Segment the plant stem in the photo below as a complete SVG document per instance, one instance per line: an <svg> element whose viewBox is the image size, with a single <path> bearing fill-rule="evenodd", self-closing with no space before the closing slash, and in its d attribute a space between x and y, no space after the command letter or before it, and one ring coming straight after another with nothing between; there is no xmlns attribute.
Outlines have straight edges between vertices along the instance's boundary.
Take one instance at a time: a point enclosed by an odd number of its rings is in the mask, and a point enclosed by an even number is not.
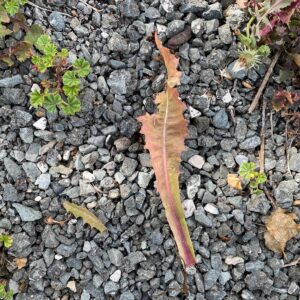
<svg viewBox="0 0 300 300"><path fill-rule="evenodd" d="M250 30L251 26L255 19L255 16L252 16L248 23L247 22L246 33L247 37L250 37Z"/></svg>

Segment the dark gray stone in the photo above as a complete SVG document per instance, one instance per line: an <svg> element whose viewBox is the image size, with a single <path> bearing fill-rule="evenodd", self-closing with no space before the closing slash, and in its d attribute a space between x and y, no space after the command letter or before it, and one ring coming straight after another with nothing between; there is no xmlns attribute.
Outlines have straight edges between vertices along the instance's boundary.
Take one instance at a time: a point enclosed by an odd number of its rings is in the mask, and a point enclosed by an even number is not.
<svg viewBox="0 0 300 300"><path fill-rule="evenodd" d="M223 108L222 108L214 115L213 119L213 123L214 127L221 129L225 129L229 128L229 120L228 115L225 109Z"/></svg>
<svg viewBox="0 0 300 300"><path fill-rule="evenodd" d="M59 13L60 12L54 11L49 15L48 20L51 26L57 31L63 31L65 27L65 21L64 16Z"/></svg>
<svg viewBox="0 0 300 300"><path fill-rule="evenodd" d="M17 203L13 203L12 205L17 211L20 216L21 220L25 222L30 222L38 220L42 218L42 216L41 212L34 209L30 207L25 206Z"/></svg>
<svg viewBox="0 0 300 300"><path fill-rule="evenodd" d="M14 75L16 76L8 77L4 78L0 80L0 88L11 88L15 87L15 86L23 83L23 78L19 75Z"/></svg>

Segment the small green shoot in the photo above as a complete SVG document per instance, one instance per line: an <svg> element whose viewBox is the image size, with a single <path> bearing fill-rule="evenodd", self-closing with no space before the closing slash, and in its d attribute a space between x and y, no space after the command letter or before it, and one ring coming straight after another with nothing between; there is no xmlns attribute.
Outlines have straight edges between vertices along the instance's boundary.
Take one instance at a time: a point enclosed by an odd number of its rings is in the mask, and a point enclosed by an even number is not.
<svg viewBox="0 0 300 300"><path fill-rule="evenodd" d="M243 162L240 166L238 173L240 177L241 177L248 183L250 188L251 188L252 193L259 195L263 192L259 189L259 185L265 183L267 179L266 175L264 173L258 172L256 170L256 166L254 162Z"/></svg>
<svg viewBox="0 0 300 300"><path fill-rule="evenodd" d="M0 283L0 300L12 300L13 298L13 290L6 291L5 285Z"/></svg>
<svg viewBox="0 0 300 300"><path fill-rule="evenodd" d="M238 37L242 45L238 52L239 56L238 65L238 69L246 68L247 69L256 68L261 62L264 57L268 57L270 54L270 50L269 46L263 44L259 46L257 43L257 38L253 32L252 25L256 17L252 16L247 25L245 34L239 33Z"/></svg>
<svg viewBox="0 0 300 300"><path fill-rule="evenodd" d="M11 44L10 47L0 51L0 61L2 61L9 66L12 66L16 61L22 62L31 57L34 43L43 32L42 28L38 24L34 24L29 27L24 16L24 15L19 12L21 6L27 3L27 0L0 0L0 38L4 38L8 37L12 34L20 31L21 30L26 33L24 39L20 41L17 41Z"/></svg>
<svg viewBox="0 0 300 300"><path fill-rule="evenodd" d="M43 82L41 90L35 90L30 93L30 100L31 104L34 108L43 107L50 112L56 112L58 107L65 115L73 115L81 110L81 106L80 101L77 97L80 91L81 78L86 77L90 72L90 64L83 58L76 59L71 66L67 61L69 54L67 49L58 50L51 40L50 37L44 34L37 39L35 46L42 55L38 54L32 56L32 62L37 70L43 73L50 70L50 79Z"/></svg>
<svg viewBox="0 0 300 300"><path fill-rule="evenodd" d="M0 243L3 243L4 248L8 248L7 249L11 247L13 243L13 240L11 236L9 235L4 234L0 234Z"/></svg>

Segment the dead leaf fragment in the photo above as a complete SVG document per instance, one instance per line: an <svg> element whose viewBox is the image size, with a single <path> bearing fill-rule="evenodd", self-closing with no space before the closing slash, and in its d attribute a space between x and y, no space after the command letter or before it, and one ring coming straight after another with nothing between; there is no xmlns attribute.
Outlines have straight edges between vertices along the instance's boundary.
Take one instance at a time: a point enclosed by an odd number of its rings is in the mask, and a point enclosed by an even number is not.
<svg viewBox="0 0 300 300"><path fill-rule="evenodd" d="M15 258L13 261L15 265L16 265L19 270L25 267L27 263L27 259L25 258Z"/></svg>
<svg viewBox="0 0 300 300"><path fill-rule="evenodd" d="M297 217L295 213L286 213L282 208L278 208L267 218L266 225L267 230L264 235L266 246L271 250L275 252L284 254L284 250L287 242L292 238L297 235L300 231L300 224L296 224Z"/></svg>
<svg viewBox="0 0 300 300"><path fill-rule="evenodd" d="M229 185L234 188L240 190L242 190L242 186L241 179L235 174L229 174L227 175L227 179L228 185Z"/></svg>
<svg viewBox="0 0 300 300"><path fill-rule="evenodd" d="M249 83L245 81L242 81L243 86L248 89L253 89L253 86Z"/></svg>
<svg viewBox="0 0 300 300"><path fill-rule="evenodd" d="M240 9L244 9L248 7L249 5L249 1L247 0L236 0L236 3Z"/></svg>
<svg viewBox="0 0 300 300"><path fill-rule="evenodd" d="M300 66L300 54L296 53L292 53L292 57L294 61L297 65L299 68Z"/></svg>
<svg viewBox="0 0 300 300"><path fill-rule="evenodd" d="M300 205L300 199L296 200L295 200L293 204L293 205L298 206Z"/></svg>
<svg viewBox="0 0 300 300"><path fill-rule="evenodd" d="M54 218L50 216L46 218L45 217L44 222L49 225L60 224L58 225L63 226L65 223L65 221L58 221L54 219L52 219Z"/></svg>

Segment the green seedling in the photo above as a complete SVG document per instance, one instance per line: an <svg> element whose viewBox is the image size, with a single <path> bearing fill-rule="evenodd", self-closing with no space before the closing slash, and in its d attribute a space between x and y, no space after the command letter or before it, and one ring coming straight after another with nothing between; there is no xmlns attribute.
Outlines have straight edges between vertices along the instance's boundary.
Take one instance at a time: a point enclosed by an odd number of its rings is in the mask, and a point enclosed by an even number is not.
<svg viewBox="0 0 300 300"><path fill-rule="evenodd" d="M0 283L0 300L9 300L13 299L13 290L6 291L5 285Z"/></svg>
<svg viewBox="0 0 300 300"><path fill-rule="evenodd" d="M270 48L266 45L262 45L258 46L257 38L253 32L252 25L255 19L253 15L247 24L245 34L239 33L238 37L242 45L238 51L239 57L238 64L240 69L244 68L248 69L255 68L261 63L263 58L270 56Z"/></svg>
<svg viewBox="0 0 300 300"><path fill-rule="evenodd" d="M5 249L6 247L7 249L11 247L13 243L13 240L11 236L9 235L4 234L0 234L0 243L2 243Z"/></svg>
<svg viewBox="0 0 300 300"><path fill-rule="evenodd" d="M243 162L240 166L238 173L240 177L241 177L248 183L252 193L258 195L262 193L262 190L259 189L259 185L265 183L267 179L266 175L264 173L258 172L256 171L256 167L255 163L251 162Z"/></svg>
<svg viewBox="0 0 300 300"><path fill-rule="evenodd" d="M34 108L43 107L49 112L56 112L58 107L65 115L73 115L81 110L81 106L80 101L77 97L80 91L81 78L86 77L90 72L90 65L85 59L81 58L75 60L73 64L69 64L67 59L69 55L68 50L63 48L60 52L51 40L49 36L44 34L37 39L35 46L41 54L32 55L32 62L37 70L42 73L48 71L50 79L42 81L40 89L36 89L30 93L30 100L31 104Z"/></svg>
<svg viewBox="0 0 300 300"><path fill-rule="evenodd" d="M24 39L20 41L17 41L8 48L0 51L0 60L7 64L8 66L12 66L16 60L22 62L31 57L33 49L33 44L43 32L42 28L36 24L29 26L28 25L25 18L23 14L19 13L19 10L22 5L26 4L27 0L0 0L0 38L5 38L21 30L26 32Z"/></svg>

